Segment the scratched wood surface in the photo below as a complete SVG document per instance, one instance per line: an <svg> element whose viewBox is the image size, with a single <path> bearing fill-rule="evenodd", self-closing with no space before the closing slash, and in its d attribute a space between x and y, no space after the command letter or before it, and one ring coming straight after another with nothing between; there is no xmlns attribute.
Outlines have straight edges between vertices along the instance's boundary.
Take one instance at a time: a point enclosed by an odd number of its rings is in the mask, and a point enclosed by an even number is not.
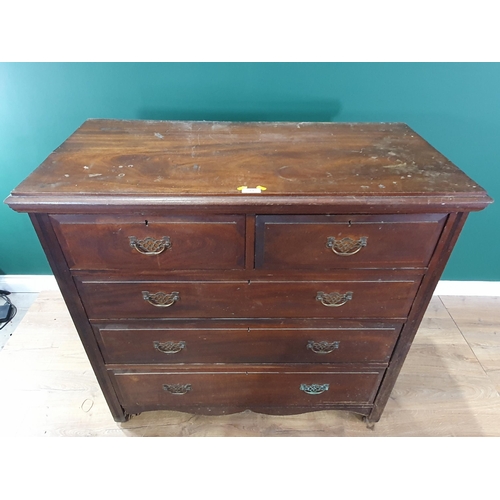
<svg viewBox="0 0 500 500"><path fill-rule="evenodd" d="M500 436L500 297L434 297L429 308L380 422L370 429L354 414L324 411L292 416L269 416L248 412L226 416L200 416L168 411L144 413L123 424L113 421L59 292L42 292L0 354L0 392L3 404L0 414L0 436Z"/></svg>
<svg viewBox="0 0 500 500"><path fill-rule="evenodd" d="M380 196L422 193L434 195L462 193L487 203L489 199L481 188L404 123L265 123L99 120L92 119L87 121L43 162L41 166L15 190L15 194L54 193L80 195L84 193L131 194L178 194L182 196L196 194L239 195L237 187L244 185L251 187L262 185L267 188L264 195L320 195L336 193Z"/></svg>

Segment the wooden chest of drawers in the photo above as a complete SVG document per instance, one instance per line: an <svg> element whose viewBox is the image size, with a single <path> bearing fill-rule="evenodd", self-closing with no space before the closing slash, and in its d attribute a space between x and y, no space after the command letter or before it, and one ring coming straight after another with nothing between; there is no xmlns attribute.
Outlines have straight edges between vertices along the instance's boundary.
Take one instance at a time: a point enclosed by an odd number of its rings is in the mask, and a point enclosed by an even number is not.
<svg viewBox="0 0 500 500"><path fill-rule="evenodd" d="M14 210L29 213L115 420L120 421L146 410L171 409L197 413L258 412L284 414L329 409L351 410L377 422L381 415L429 301L468 213L484 208L491 200L482 189L404 124L159 122L88 120L6 199Z"/></svg>

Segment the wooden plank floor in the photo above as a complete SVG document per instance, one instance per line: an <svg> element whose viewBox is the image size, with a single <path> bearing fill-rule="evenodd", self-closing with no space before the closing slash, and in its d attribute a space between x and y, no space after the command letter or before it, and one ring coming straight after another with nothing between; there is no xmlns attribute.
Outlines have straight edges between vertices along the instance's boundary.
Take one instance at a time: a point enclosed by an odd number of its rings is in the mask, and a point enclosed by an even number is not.
<svg viewBox="0 0 500 500"><path fill-rule="evenodd" d="M357 415L341 412L326 411L292 416L269 416L248 412L226 416L199 416L167 411L144 413L121 425L113 421L60 294L56 292L43 292L38 297L0 354L0 390L2 405L0 416L0 436L500 436L500 297L434 297L429 308L380 422L370 430Z"/></svg>
<svg viewBox="0 0 500 500"><path fill-rule="evenodd" d="M0 330L0 350L2 349L9 339L9 338L17 328L25 315L39 294L34 292L28 293L24 292L18 293L13 293L10 294L9 298L16 308L17 312L13 319L3 326ZM0 299L1 303L4 301Z"/></svg>

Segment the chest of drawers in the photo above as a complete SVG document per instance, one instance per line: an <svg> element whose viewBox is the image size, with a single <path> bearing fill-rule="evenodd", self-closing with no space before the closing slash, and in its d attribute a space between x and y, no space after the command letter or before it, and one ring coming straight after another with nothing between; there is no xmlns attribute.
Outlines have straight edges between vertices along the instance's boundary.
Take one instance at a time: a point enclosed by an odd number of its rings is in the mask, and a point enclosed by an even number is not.
<svg viewBox="0 0 500 500"><path fill-rule="evenodd" d="M160 122L88 120L6 199L14 210L29 213L115 421L124 421L134 414L159 408L216 415L250 409L257 412L287 414L329 409L354 411L372 422L379 420L434 289L469 212L480 210L491 202L485 191L404 124Z"/></svg>

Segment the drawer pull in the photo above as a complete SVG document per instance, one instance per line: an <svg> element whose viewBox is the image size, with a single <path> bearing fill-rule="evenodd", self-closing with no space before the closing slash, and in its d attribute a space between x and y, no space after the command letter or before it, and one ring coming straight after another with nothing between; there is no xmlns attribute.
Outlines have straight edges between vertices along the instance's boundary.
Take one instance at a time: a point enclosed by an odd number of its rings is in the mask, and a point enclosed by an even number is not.
<svg viewBox="0 0 500 500"><path fill-rule="evenodd" d="M147 237L143 239L138 239L134 236L130 236L129 239L131 247L136 249L140 253L146 255L157 255L161 254L165 250L171 248L171 242L170 237L164 236L160 239L155 239L151 237Z"/></svg>
<svg viewBox="0 0 500 500"><path fill-rule="evenodd" d="M183 341L170 341L164 342L154 341L153 344L155 349L165 354L174 354L179 352L186 347L186 343Z"/></svg>
<svg viewBox="0 0 500 500"><path fill-rule="evenodd" d="M329 384L310 384L312 385L305 384L301 384L300 386L300 390L308 394L313 395L318 395L328 390L329 388Z"/></svg>
<svg viewBox="0 0 500 500"><path fill-rule="evenodd" d="M337 292L327 293L321 291L317 292L316 300L320 301L324 306L331 307L339 307L345 304L350 300L352 300L353 292L347 292L343 294Z"/></svg>
<svg viewBox="0 0 500 500"><path fill-rule="evenodd" d="M164 384L163 386L163 390L175 395L183 395L190 391L192 387L191 384Z"/></svg>
<svg viewBox="0 0 500 500"><path fill-rule="evenodd" d="M168 294L163 292L158 292L153 294L147 291L143 291L142 294L144 300L157 307L169 307L173 305L176 301L180 299L180 295L179 292L173 292Z"/></svg>
<svg viewBox="0 0 500 500"><path fill-rule="evenodd" d="M327 240L326 247L331 249L335 254L342 256L348 256L353 255L360 251L362 248L367 246L367 237L361 237L357 240L353 240L349 236L339 240L334 237L328 237Z"/></svg>
<svg viewBox="0 0 500 500"><path fill-rule="evenodd" d="M339 348L340 341L329 342L325 341L315 342L317 341L310 340L307 344L307 348L318 354L326 354L330 353L334 350Z"/></svg>

